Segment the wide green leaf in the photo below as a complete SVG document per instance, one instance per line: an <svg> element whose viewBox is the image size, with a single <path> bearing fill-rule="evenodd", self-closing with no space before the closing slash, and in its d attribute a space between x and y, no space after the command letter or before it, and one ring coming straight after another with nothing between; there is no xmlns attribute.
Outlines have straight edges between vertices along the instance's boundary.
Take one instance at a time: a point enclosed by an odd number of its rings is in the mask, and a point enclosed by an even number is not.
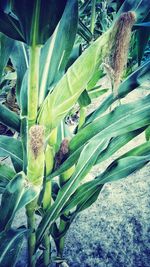
<svg viewBox="0 0 150 267"><path fill-rule="evenodd" d="M144 53L144 51L148 43L150 35L150 22L145 22L150 20L150 12L147 17L145 19L143 23L141 23L144 27L144 28L139 24L140 27L137 33L137 41L138 57L138 63L140 66L142 58ZM147 25L148 23L149 25L149 26ZM146 28L145 26L146 23Z"/></svg>
<svg viewBox="0 0 150 267"><path fill-rule="evenodd" d="M17 211L23 207L24 207L34 199L36 198L38 193L36 190L32 189L32 187L26 184L26 178L25 174L23 172L16 174L13 179L11 179L9 183L7 185L2 197L0 209L1 216L0 219L0 231L2 231L11 227L12 222Z"/></svg>
<svg viewBox="0 0 150 267"><path fill-rule="evenodd" d="M123 81L119 88L118 92L118 96L120 99L123 98L129 93L141 85L142 86L149 77L150 69L150 60L144 64L140 67L128 77ZM114 98L113 94L110 94L102 103L98 108L87 117L85 125L91 122L96 118L101 115L110 107L112 103L116 101L117 98Z"/></svg>
<svg viewBox="0 0 150 267"><path fill-rule="evenodd" d="M23 240L27 231L26 229L22 228L23 229L19 228L21 229L15 230L11 229L11 230L3 232L0 235L0 267L14 267L18 256L23 244Z"/></svg>
<svg viewBox="0 0 150 267"><path fill-rule="evenodd" d="M76 209L73 213L73 218L79 212L88 207L95 202L101 190L102 190L103 184L121 179L126 177L132 173L133 172L141 168L150 161L150 142L147 142L131 150L113 162L102 174L98 176L93 180L86 183L85 183L79 187L67 202L65 206L62 211L62 213L64 213L68 212L74 208L76 205Z"/></svg>
<svg viewBox="0 0 150 267"><path fill-rule="evenodd" d="M107 146L108 142L109 141L106 141L100 142L98 137L96 136L93 140L93 142L91 142L85 146L79 158L75 171L72 176L69 180L60 190L56 199L54 203L51 207L52 208L48 209L41 222L37 230L37 243L39 244L42 239L44 233L48 226L52 224L59 215L61 210L64 206L66 202L75 191L81 182L90 170L94 164L99 153Z"/></svg>
<svg viewBox="0 0 150 267"><path fill-rule="evenodd" d="M91 206L97 199L99 194L103 187L103 185L99 186L95 186L95 181L90 181L86 183L85 183L79 187L67 202L65 206L62 211L62 213L67 213L69 212L76 207L76 209L73 213L73 217L83 210Z"/></svg>
<svg viewBox="0 0 150 267"><path fill-rule="evenodd" d="M4 68L6 65L8 61L10 55L13 48L14 42L15 41L11 39L7 37L7 36L0 32L0 82L1 80Z"/></svg>
<svg viewBox="0 0 150 267"><path fill-rule="evenodd" d="M6 14L4 8L3 10L2 5L0 2L0 32L1 32L11 38L17 40L21 41L25 41L24 38L20 25L17 19L16 19L10 15L11 14ZM9 13L10 10L8 8L8 13Z"/></svg>
<svg viewBox="0 0 150 267"><path fill-rule="evenodd" d="M148 141L144 143L136 147L135 147L127 152L118 158L121 159L119 158L124 158L130 156L145 156L150 154L150 141Z"/></svg>
<svg viewBox="0 0 150 267"><path fill-rule="evenodd" d="M106 160L110 157L117 151L138 135L142 133L145 129L146 128L141 128L132 132L129 132L125 134L121 135L111 139L106 149L99 154L101 155L99 155L95 164L98 164L105 160Z"/></svg>
<svg viewBox="0 0 150 267"><path fill-rule="evenodd" d="M14 167L17 172L21 171L23 167L23 158L22 143L14 138L6 136L0 136L0 157L10 156L11 159L13 163Z"/></svg>
<svg viewBox="0 0 150 267"><path fill-rule="evenodd" d="M21 2L18 0L10 0L9 2L11 6L11 11L16 15L19 20L23 34L25 42L29 45L33 44L31 43L38 44L44 44L52 34L54 31L63 13L67 0L61 0L63 1L55 0L48 0L50 1L44 0L35 0L31 1L27 0L22 0Z"/></svg>
<svg viewBox="0 0 150 267"><path fill-rule="evenodd" d="M121 6L118 12L117 13L116 18L118 18L119 17L121 13L130 11L134 11L136 13L137 21L138 22L140 22L144 20L144 19L148 14L150 10L150 8L148 4L148 1L146 0L134 1L136 0L125 0L123 4Z"/></svg>
<svg viewBox="0 0 150 267"><path fill-rule="evenodd" d="M135 171L136 171L141 168L150 161L150 153L149 155L143 156L133 156L127 157L114 161L106 170L103 174L96 177L97 183L98 184L104 184L108 182L116 181L128 176L130 174Z"/></svg>
<svg viewBox="0 0 150 267"><path fill-rule="evenodd" d="M0 122L9 127L17 131L18 132L20 132L20 120L18 115L14 112L10 110L6 107L4 105L0 104Z"/></svg>
<svg viewBox="0 0 150 267"><path fill-rule="evenodd" d="M122 105L116 108L111 112L107 114L102 117L97 118L85 127L83 129L79 130L75 137L71 140L69 145L70 151L74 151L80 147L97 134L99 136L99 140L101 140L108 137L109 138L124 134L135 130L143 127L150 124L150 95L148 95L148 96L144 98L129 104Z"/></svg>
<svg viewBox="0 0 150 267"><path fill-rule="evenodd" d="M40 104L42 103L44 99L48 92L49 88L53 85L60 79L63 74L65 70L66 65L74 43L77 30L78 18L78 2L77 0L73 0L71 1L67 1L67 3L62 17L54 35L47 42L42 49L41 53L40 64Z"/></svg>
<svg viewBox="0 0 150 267"><path fill-rule="evenodd" d="M3 193L6 187L9 182L15 175L15 173L13 169L8 166L4 164L0 164L0 194Z"/></svg>
<svg viewBox="0 0 150 267"><path fill-rule="evenodd" d="M21 86L23 79L24 76L27 68L28 68L28 61L29 61L28 57L27 46L24 46L26 45L20 42L16 41L15 42L12 52L10 56L13 66L15 69L17 73L17 78L16 91L17 101L19 105L20 103L20 94ZM21 65L20 63L21 61Z"/></svg>
<svg viewBox="0 0 150 267"><path fill-rule="evenodd" d="M0 217L0 231L2 231L6 228L10 227L15 214L16 209L21 198L25 190L25 177L23 173L19 173L10 181L6 187L6 189L3 194L2 197L0 209L1 216Z"/></svg>
<svg viewBox="0 0 150 267"><path fill-rule="evenodd" d="M98 164L105 160L106 160L110 157L117 151L121 148L138 135L143 132L145 128L141 128L132 132L129 132L125 134L112 138L110 140L107 147L100 153L96 160L95 164ZM67 170L72 166L77 163L79 157L84 145L81 145L77 150L73 150L73 151L69 153L68 158L60 165L58 169L53 171L48 177L47 175L47 179L52 179L52 178L61 174Z"/></svg>
<svg viewBox="0 0 150 267"><path fill-rule="evenodd" d="M102 95L108 92L109 89L105 89L99 88L102 86L97 86L88 91L88 94L91 99L97 98Z"/></svg>

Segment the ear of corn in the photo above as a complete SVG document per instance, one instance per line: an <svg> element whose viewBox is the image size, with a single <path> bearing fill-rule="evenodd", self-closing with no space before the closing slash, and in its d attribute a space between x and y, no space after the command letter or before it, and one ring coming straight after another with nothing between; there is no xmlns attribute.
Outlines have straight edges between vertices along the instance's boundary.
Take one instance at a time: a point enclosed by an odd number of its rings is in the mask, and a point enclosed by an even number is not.
<svg viewBox="0 0 150 267"><path fill-rule="evenodd" d="M28 161L27 176L29 181L34 185L39 187L42 185L44 173L44 158L45 160L44 151L44 129L43 127L38 125L35 125L31 127L29 131L29 135L28 154Z"/></svg>
<svg viewBox="0 0 150 267"><path fill-rule="evenodd" d="M113 70L114 76L114 94L116 95L121 78L127 59L127 54L131 31L132 26L135 21L135 16L133 12L127 12L122 15L111 28L106 33L101 36L88 48L85 51L75 62L68 70L67 72L55 87L53 92L48 94L43 104L39 113L38 119L38 123L46 127L46 136L56 127L69 111L77 100L86 87L93 75L104 61L107 57L109 67ZM49 116L46 116L48 112Z"/></svg>
<svg viewBox="0 0 150 267"><path fill-rule="evenodd" d="M81 93L85 90L87 84L93 75L93 74L100 66L106 54L107 48L106 43L107 45L110 35L110 31L108 31L95 41L75 62L68 70L67 72L55 87L53 92L48 94L40 110L38 118L38 124L46 126L46 137L51 131L51 130L55 128L65 116L72 107L79 97Z"/></svg>

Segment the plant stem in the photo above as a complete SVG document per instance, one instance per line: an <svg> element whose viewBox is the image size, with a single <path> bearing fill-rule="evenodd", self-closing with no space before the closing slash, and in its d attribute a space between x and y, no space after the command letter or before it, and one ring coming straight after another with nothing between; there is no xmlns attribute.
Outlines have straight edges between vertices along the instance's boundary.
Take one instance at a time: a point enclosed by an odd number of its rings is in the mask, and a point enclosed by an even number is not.
<svg viewBox="0 0 150 267"><path fill-rule="evenodd" d="M40 54L41 46L38 46L34 45L30 47L29 53L30 59L29 64L29 68L28 87L28 128L35 124L37 116L38 102L39 81L39 68Z"/></svg>
<svg viewBox="0 0 150 267"><path fill-rule="evenodd" d="M35 250L36 241L35 226L35 202L33 202L29 203L26 207L27 221L28 228L30 231L28 239L28 267L35 267L36 262L34 256L33 257Z"/></svg>
<svg viewBox="0 0 150 267"><path fill-rule="evenodd" d="M51 173L54 163L54 149L53 147L56 142L57 135L57 131L54 131L53 135L50 137L49 142L47 145L45 153L46 172L46 176ZM51 181L45 181L45 188L43 198L43 208L45 211L49 208L51 204L52 186ZM44 263L44 267L47 267L50 263L50 239L48 231L47 231L44 236L43 239L43 244L45 249L44 249L43 253Z"/></svg>
<svg viewBox="0 0 150 267"><path fill-rule="evenodd" d="M80 115L79 120L78 129L80 129L83 124L84 124L86 115L86 107L81 107L80 110Z"/></svg>
<svg viewBox="0 0 150 267"><path fill-rule="evenodd" d="M27 160L29 165L29 131L30 127L34 125L36 121L37 116L38 102L39 81L39 69L40 51L41 47L39 46L33 45L30 47L29 54L29 58L30 58L29 62L29 66L28 87L28 107L27 128ZM31 202L26 206L27 222L29 231L30 231L28 239L28 266L31 267L35 267L36 261L34 257L35 247L36 243L35 224L35 213L36 201L38 200L35 200ZM27 178L30 180L33 180L31 179Z"/></svg>
<svg viewBox="0 0 150 267"><path fill-rule="evenodd" d="M44 267L47 267L50 263L50 238L47 232L46 232L44 237L43 240L44 250L43 254L44 262Z"/></svg>
<svg viewBox="0 0 150 267"><path fill-rule="evenodd" d="M63 253L65 242L65 236L64 236L59 239L58 248L58 255L56 255L62 258L63 254ZM60 219L59 231L62 232L65 230L66 226L66 222L62 219Z"/></svg>
<svg viewBox="0 0 150 267"><path fill-rule="evenodd" d="M94 31L95 22L95 18L96 14L95 10L96 0L92 0L91 13L91 19L90 28L92 35Z"/></svg>
<svg viewBox="0 0 150 267"><path fill-rule="evenodd" d="M24 116L21 120L21 136L22 140L23 154L23 169L24 173L27 173L27 118L25 117Z"/></svg>

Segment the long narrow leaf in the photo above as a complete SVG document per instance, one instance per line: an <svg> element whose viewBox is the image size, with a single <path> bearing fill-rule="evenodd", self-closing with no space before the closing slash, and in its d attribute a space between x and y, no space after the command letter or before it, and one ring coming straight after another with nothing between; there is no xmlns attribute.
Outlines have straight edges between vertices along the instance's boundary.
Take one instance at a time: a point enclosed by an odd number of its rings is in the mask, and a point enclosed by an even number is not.
<svg viewBox="0 0 150 267"><path fill-rule="evenodd" d="M0 164L0 193L3 193L6 187L9 182L15 175L15 173L13 169L8 166L3 164L4 165Z"/></svg>
<svg viewBox="0 0 150 267"><path fill-rule="evenodd" d="M6 107L4 105L0 104L0 122L1 122L5 125L17 131L18 132L20 132L20 120L17 114L13 112Z"/></svg>
<svg viewBox="0 0 150 267"><path fill-rule="evenodd" d="M20 171L22 170L23 166L23 158L22 145L20 141L15 139L15 138L4 136L0 136L0 155L1 157L10 156L10 157L13 162L15 170L19 172Z"/></svg>
<svg viewBox="0 0 150 267"><path fill-rule="evenodd" d="M59 80L64 72L70 53L74 44L76 34L77 30L78 18L78 2L77 0L73 0L67 2L63 15L57 28L55 33L54 34L51 39L50 38L42 49L41 55L40 72L40 104L42 103L44 99L48 92L49 88Z"/></svg>
<svg viewBox="0 0 150 267"><path fill-rule="evenodd" d="M13 47L14 43L14 41L0 32L0 80L1 82L2 75L4 68L5 67L7 63Z"/></svg>
<svg viewBox="0 0 150 267"><path fill-rule="evenodd" d="M149 95L143 99L137 101L133 103L122 105L118 107L110 113L102 117L96 119L85 127L86 128L81 129L71 141L69 145L70 149L70 151L74 151L84 144L94 136L97 135L99 136L99 140L102 140L104 138L111 137L115 137L135 130L143 127L150 124L150 95Z"/></svg>
<svg viewBox="0 0 150 267"><path fill-rule="evenodd" d="M61 210L64 206L66 202L75 191L77 188L79 184L90 170L94 164L99 153L107 146L108 142L109 141L100 142L98 138L96 137L93 141L93 143L87 144L84 148L81 154L77 165L74 173L71 178L62 188L59 192L57 197L54 203L51 207L46 213L41 222L37 230L37 243L39 244L42 239L44 233L48 226L52 224L54 221L59 215Z"/></svg>
<svg viewBox="0 0 150 267"><path fill-rule="evenodd" d="M150 70L150 61L148 61L140 67L128 77L122 83L119 88L118 92L118 96L120 99L123 98L129 93L141 85L146 81L149 76ZM93 112L87 117L86 122L84 126L92 121L96 118L101 115L110 107L112 103L116 101L116 98L114 98L113 94L110 94L97 109Z"/></svg>
<svg viewBox="0 0 150 267"><path fill-rule="evenodd" d="M0 267L14 267L18 256L23 244L23 240L27 231L26 229L12 230L12 229L6 232L2 232L0 235Z"/></svg>

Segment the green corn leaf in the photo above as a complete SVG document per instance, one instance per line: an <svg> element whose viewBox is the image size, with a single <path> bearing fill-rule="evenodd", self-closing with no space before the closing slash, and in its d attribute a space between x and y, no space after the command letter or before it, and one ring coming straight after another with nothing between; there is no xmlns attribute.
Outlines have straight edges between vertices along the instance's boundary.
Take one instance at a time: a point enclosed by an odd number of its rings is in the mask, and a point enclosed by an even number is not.
<svg viewBox="0 0 150 267"><path fill-rule="evenodd" d="M91 32L85 24L79 19L78 32L78 33L85 41L89 42L92 40L92 36L93 37Z"/></svg>
<svg viewBox="0 0 150 267"><path fill-rule="evenodd" d="M81 94L78 100L78 101L80 108L83 107L84 107L88 106L91 102L91 100L87 91L85 89Z"/></svg>
<svg viewBox="0 0 150 267"><path fill-rule="evenodd" d="M144 29L141 25L140 28L137 33L137 41L138 57L138 63L140 66L142 58L144 53L144 51L148 43L150 35L150 22L146 22L144 21L149 21L150 19L150 14L149 12L148 16L147 16L142 24L143 26L144 24ZM145 22L147 26L145 28Z"/></svg>
<svg viewBox="0 0 150 267"><path fill-rule="evenodd" d="M150 27L150 22L141 22L143 23L139 23L134 25L134 29L145 28ZM145 18L145 20L146 20L146 19Z"/></svg>
<svg viewBox="0 0 150 267"><path fill-rule="evenodd" d="M148 61L140 67L128 77L122 83L119 88L118 93L119 98L123 98L129 93L141 85L149 78L150 68L150 61ZM87 117L85 125L91 122L96 118L101 115L110 107L112 103L116 101L116 98L113 97L113 94L110 94L96 110Z"/></svg>
<svg viewBox="0 0 150 267"><path fill-rule="evenodd" d="M69 145L70 149L70 151L74 151L84 144L93 137L93 136L98 135L100 140L104 138L111 137L115 137L119 135L127 133L143 127L149 124L150 122L149 116L150 108L150 95L148 95L148 96L142 99L132 103L124 105L122 105L118 107L110 113L105 115L102 117L96 119L85 127L86 128L81 129L71 141Z"/></svg>
<svg viewBox="0 0 150 267"><path fill-rule="evenodd" d="M117 108L112 112L106 115L105 116L94 121L86 127L79 131L75 137L71 140L69 145L70 149L70 152L68 157L58 169L58 170L54 171L51 175L46 178L51 179L65 171L74 164L76 163L85 143L98 133L99 137L99 140L101 140L108 136L110 138L114 136L111 140L108 146L99 156L96 163L97 164L113 155L116 151L143 131L144 129L143 127L149 124L149 96L143 100L137 101L133 109L133 104L129 104L121 106ZM143 114L143 106L147 111ZM148 119L141 118L141 114ZM146 102L148 106L145 106Z"/></svg>
<svg viewBox="0 0 150 267"><path fill-rule="evenodd" d="M6 189L3 194L0 208L1 217L0 218L0 231L3 231L6 227L9 228L14 217L16 209L21 198L24 192L25 188L25 177L23 173L19 173L10 181L6 187Z"/></svg>
<svg viewBox="0 0 150 267"><path fill-rule="evenodd" d="M2 33L0 31L0 82L1 80L4 68L5 67L7 63L12 50L14 45L14 41L6 36Z"/></svg>
<svg viewBox="0 0 150 267"><path fill-rule="evenodd" d="M6 187L9 182L15 175L15 173L13 169L8 166L4 164L2 164L4 165L0 164L0 194L3 193Z"/></svg>
<svg viewBox="0 0 150 267"><path fill-rule="evenodd" d="M27 231L26 229L21 228L17 230L11 230L3 232L0 235L0 267L14 267L16 262L17 258L18 257L23 244L23 240Z"/></svg>
<svg viewBox="0 0 150 267"><path fill-rule="evenodd" d="M37 45L44 44L52 34L54 31L63 13L67 0L62 0L61 2L58 0L49 0L51 1L43 0L38 0L28 1L24 0L20 2L19 0L9 0L8 3L10 6L10 10L5 10L6 13L9 13L9 17L13 18L10 14L11 10L16 16L18 18L19 22L18 22L22 30L23 40L24 41L29 45L33 44ZM19 30L18 28L17 26L17 30Z"/></svg>
<svg viewBox="0 0 150 267"><path fill-rule="evenodd" d="M78 18L78 2L77 0L73 0L71 1L67 1L67 2L63 15L57 28L53 36L47 42L42 49L41 53L40 64L40 104L42 103L44 99L48 92L49 88L59 80L63 74L65 70L66 65L74 43L77 30Z"/></svg>
<svg viewBox="0 0 150 267"><path fill-rule="evenodd" d="M14 167L17 172L21 171L23 167L23 158L22 145L20 141L15 139L15 138L10 137L6 136L0 136L0 157L10 156L11 159L13 163Z"/></svg>
<svg viewBox="0 0 150 267"><path fill-rule="evenodd" d="M81 5L79 11L81 16L82 12L83 14L84 12L91 1L92 0L88 0L86 1Z"/></svg>
<svg viewBox="0 0 150 267"><path fill-rule="evenodd" d="M81 44L78 44L74 45L74 46L72 50L65 69L67 71L69 67L73 64L82 53L82 45Z"/></svg>
<svg viewBox="0 0 150 267"><path fill-rule="evenodd" d="M100 153L96 160L95 164L98 164L105 160L106 160L111 156L117 151L134 138L138 135L143 132L145 128L140 128L136 130L128 132L122 135L112 138L111 139L111 134L113 134L113 132L110 132L110 142L109 142L107 147ZM84 145L84 143L80 143L80 146L77 148L71 150L68 157L60 166L60 167L47 177L48 180L51 179L56 176L59 175L68 169L76 163L79 157ZM101 139L105 138L106 135L104 133L104 136L99 137L101 141ZM125 127L124 129L126 132L127 127Z"/></svg>
<svg viewBox="0 0 150 267"><path fill-rule="evenodd" d="M134 138L140 134L145 130L145 128L141 128L132 132L129 132L123 135L119 136L116 137L111 139L109 143L107 148L101 153L100 154L97 159L96 163L94 164L98 164L105 160L106 160L110 157L117 151L125 145Z"/></svg>
<svg viewBox="0 0 150 267"><path fill-rule="evenodd" d="M77 206L75 212L73 213L73 217L79 212L87 208L96 201L97 198L103 186L106 182L110 182L118 180L126 177L132 173L133 172L141 168L150 161L150 142L147 142L133 149L118 159L113 162L102 174L98 176L93 180L82 185L78 188L68 201L62 211L62 213L67 212L68 212L76 206Z"/></svg>
<svg viewBox="0 0 150 267"><path fill-rule="evenodd" d="M62 213L67 213L76 207L76 209L73 213L73 218L78 213L91 206L97 199L99 194L103 187L103 185L99 186L95 186L95 181L92 181L85 183L78 188L68 201L62 211Z"/></svg>
<svg viewBox="0 0 150 267"><path fill-rule="evenodd" d="M69 111L77 100L81 94L85 89L88 82L97 68L99 67L106 52L105 50L106 48L105 46L109 37L109 31L103 35L99 38L87 49L81 55L68 70L61 80L57 84L53 92L48 94L40 110L38 118L38 123L44 125L46 128L46 135L48 135L52 129L56 127Z"/></svg>
<svg viewBox="0 0 150 267"><path fill-rule="evenodd" d="M99 155L96 160L95 165L100 163L105 160L106 160L110 157L117 151L121 148L138 135L143 132L145 128L142 128L135 131L127 133L123 135L115 137L116 138L111 138L109 143L108 144L108 145ZM68 158L61 164L59 168L50 174L47 178L47 179L51 179L56 176L59 175L68 169L76 163L79 157L84 145L78 149L69 154Z"/></svg>
<svg viewBox="0 0 150 267"><path fill-rule="evenodd" d="M23 78L21 87L20 92L20 102L19 100L20 104L21 110L21 115L22 117L27 116L28 112L28 92L27 88L28 84L28 69L25 73Z"/></svg>
<svg viewBox="0 0 150 267"><path fill-rule="evenodd" d="M1 2L0 4L0 31L4 34L13 39L21 41L25 41L24 38L23 33L22 33L20 25L17 19L14 18L10 15L5 13L1 6Z"/></svg>
<svg viewBox="0 0 150 267"><path fill-rule="evenodd" d="M119 10L121 6L124 2L126 0L118 0L116 1L117 3L117 12Z"/></svg>
<svg viewBox="0 0 150 267"><path fill-rule="evenodd" d="M133 172L136 171L141 168L150 161L150 153L149 155L143 156L133 156L127 157L114 161L106 170L103 174L96 177L97 183L98 184L104 184L108 182L116 181L128 176L129 175Z"/></svg>
<svg viewBox="0 0 150 267"><path fill-rule="evenodd" d="M147 141L149 141L150 139L150 127L149 125L145 131L145 136Z"/></svg>
<svg viewBox="0 0 150 267"><path fill-rule="evenodd" d="M17 211L23 207L24 207L34 199L36 198L38 194L39 193L30 186L26 186L26 177L23 172L16 174L13 179L11 179L9 183L8 183L4 192L2 196L2 199L0 209L1 216L0 219L0 231L2 231L11 227L12 222Z"/></svg>
<svg viewBox="0 0 150 267"><path fill-rule="evenodd" d="M120 15L121 13L125 12L132 11L136 12L137 21L138 23L142 21L143 21L143 20L148 14L150 10L150 7L148 5L148 1L146 0L134 1L136 0L125 0L123 4L121 6L118 12L117 11L116 20Z"/></svg>
<svg viewBox="0 0 150 267"><path fill-rule="evenodd" d="M66 202L75 191L77 188L79 184L84 178L90 170L94 164L99 153L107 146L108 142L109 141L106 141L100 142L98 137L96 136L93 140L93 142L91 142L85 146L79 158L75 171L72 176L69 180L60 190L56 199L54 203L51 207L46 213L41 222L37 230L37 243L39 244L42 239L44 233L48 226L51 226L48 224L52 224L59 215L61 210L64 206Z"/></svg>
<svg viewBox="0 0 150 267"><path fill-rule="evenodd" d="M64 138L71 139L73 135L70 130L67 124L63 121L62 121L59 126L57 130L57 143L58 149L56 148L58 150L62 141Z"/></svg>
<svg viewBox="0 0 150 267"><path fill-rule="evenodd" d="M96 86L97 82L103 77L106 75L102 72L104 71L100 69L97 69L94 73L91 79L88 83L87 85L87 89L88 91L93 89L92 88Z"/></svg>
<svg viewBox="0 0 150 267"><path fill-rule="evenodd" d="M72 152L65 161L61 164L59 168L53 172L48 177L47 175L47 180L50 180L54 177L61 174L67 170L75 164L76 164L78 160L82 150L83 150L83 146L81 147L75 151Z"/></svg>
<svg viewBox="0 0 150 267"><path fill-rule="evenodd" d="M148 141L134 148L121 156L121 157L118 159L127 157L132 156L146 156L148 154L149 156L150 152L150 141Z"/></svg>
<svg viewBox="0 0 150 267"><path fill-rule="evenodd" d="M18 132L20 132L20 120L17 114L13 112L6 107L4 105L0 104L0 122L9 127L17 131Z"/></svg>
<svg viewBox="0 0 150 267"><path fill-rule="evenodd" d="M24 46L26 45L20 42L16 41L15 42L12 52L10 56L12 63L17 73L17 78L16 91L17 101L19 105L20 103L20 93L22 81L25 74L26 70L28 67L28 61L29 61L28 57L27 46ZM21 65L20 63L21 61Z"/></svg>
<svg viewBox="0 0 150 267"><path fill-rule="evenodd" d="M108 92L110 90L108 89L103 89L99 88L102 86L96 86L96 87L88 91L88 94L91 99L97 98L102 95Z"/></svg>

